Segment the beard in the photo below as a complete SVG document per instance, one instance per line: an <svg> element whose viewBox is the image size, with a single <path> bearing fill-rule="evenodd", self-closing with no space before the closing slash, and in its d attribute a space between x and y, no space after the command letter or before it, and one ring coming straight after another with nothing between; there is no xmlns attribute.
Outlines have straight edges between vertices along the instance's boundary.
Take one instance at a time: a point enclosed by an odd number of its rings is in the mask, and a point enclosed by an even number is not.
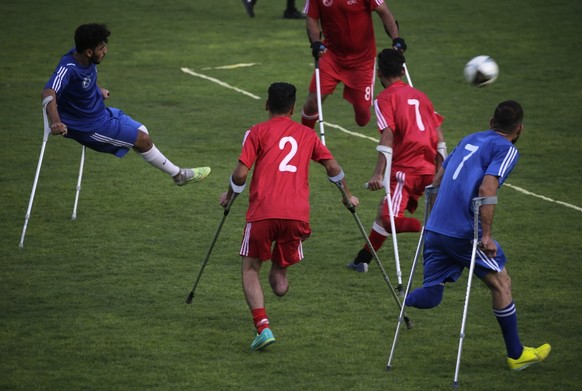
<svg viewBox="0 0 582 391"><path fill-rule="evenodd" d="M520 137L519 133L511 142L515 145Z"/></svg>
<svg viewBox="0 0 582 391"><path fill-rule="evenodd" d="M101 58L97 57L99 56L93 55L90 59L91 62L96 65L100 64L104 57L104 54Z"/></svg>

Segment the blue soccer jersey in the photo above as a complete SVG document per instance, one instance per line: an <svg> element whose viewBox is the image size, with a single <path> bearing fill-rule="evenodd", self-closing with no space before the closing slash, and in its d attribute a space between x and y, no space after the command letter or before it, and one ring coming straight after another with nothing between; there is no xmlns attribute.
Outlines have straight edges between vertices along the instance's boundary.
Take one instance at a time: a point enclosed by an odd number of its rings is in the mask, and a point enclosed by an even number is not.
<svg viewBox="0 0 582 391"><path fill-rule="evenodd" d="M510 141L493 130L487 130L466 136L451 153L443 164L445 172L440 185L435 203L426 225L426 229L445 235L458 238L473 239L473 220L472 199L478 196L479 188L485 175L497 176L501 187L516 164L519 156L518 151Z"/></svg>
<svg viewBox="0 0 582 391"><path fill-rule="evenodd" d="M58 109L61 121L74 130L88 132L103 128L110 117L106 112L102 94L97 84L97 66L92 63L87 67L82 66L73 58L74 48L62 57L55 71L50 78L45 87L52 89L56 92Z"/></svg>

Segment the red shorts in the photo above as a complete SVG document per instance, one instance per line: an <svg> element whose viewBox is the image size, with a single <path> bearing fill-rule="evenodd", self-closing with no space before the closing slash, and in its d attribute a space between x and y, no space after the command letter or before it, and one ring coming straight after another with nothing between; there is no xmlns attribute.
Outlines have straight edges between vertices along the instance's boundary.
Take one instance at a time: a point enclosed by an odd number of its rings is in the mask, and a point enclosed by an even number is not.
<svg viewBox="0 0 582 391"><path fill-rule="evenodd" d="M417 208L418 204L418 200L423 194L426 186L431 185L434 175L414 175L406 174L400 170L395 173L392 173L390 183L392 203L396 217L403 217L406 209L412 214ZM389 210L386 201L383 201L382 216L389 219Z"/></svg>
<svg viewBox="0 0 582 391"><path fill-rule="evenodd" d="M375 73L376 60L373 58L367 61L361 62L355 65L345 66L329 51L319 59L320 81L321 91L322 95L332 94L341 81L344 85L343 97L354 106L359 107L371 107L374 95ZM316 93L316 82L314 73L308 90L312 93Z"/></svg>
<svg viewBox="0 0 582 391"><path fill-rule="evenodd" d="M311 231L309 223L296 220L274 219L267 219L251 222L247 222L244 232L240 251L240 255L265 261L270 259L281 267L285 268L299 262L303 259L302 241L310 237Z"/></svg>

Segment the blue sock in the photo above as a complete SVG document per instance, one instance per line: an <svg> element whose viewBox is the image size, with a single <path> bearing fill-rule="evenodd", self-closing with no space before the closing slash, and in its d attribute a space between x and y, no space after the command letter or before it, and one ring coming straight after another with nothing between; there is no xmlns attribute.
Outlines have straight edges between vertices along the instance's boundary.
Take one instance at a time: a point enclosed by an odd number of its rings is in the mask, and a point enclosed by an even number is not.
<svg viewBox="0 0 582 391"><path fill-rule="evenodd" d="M506 346L508 358L516 359L521 356L523 350L523 346L520 341L517 326L517 319L516 308L513 300L505 309L492 309L500 326Z"/></svg>
<svg viewBox="0 0 582 391"><path fill-rule="evenodd" d="M444 285L440 284L439 285L424 287L416 289L407 296L405 304L409 306L421 309L426 309L433 308L439 305L442 300L444 291Z"/></svg>

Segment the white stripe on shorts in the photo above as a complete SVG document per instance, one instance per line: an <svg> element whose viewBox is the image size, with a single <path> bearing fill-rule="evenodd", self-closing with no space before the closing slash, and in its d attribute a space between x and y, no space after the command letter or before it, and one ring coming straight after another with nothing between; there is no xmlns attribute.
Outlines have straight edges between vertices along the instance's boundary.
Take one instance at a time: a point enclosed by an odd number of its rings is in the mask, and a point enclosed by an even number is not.
<svg viewBox="0 0 582 391"><path fill-rule="evenodd" d="M299 260L302 260L304 258L302 245L302 241L300 240L298 248L298 252Z"/></svg>
<svg viewBox="0 0 582 391"><path fill-rule="evenodd" d="M248 256L249 252L249 245L250 235L252 224L251 222L248 222L245 227L245 229L243 239L241 244L240 253L241 256Z"/></svg>
<svg viewBox="0 0 582 391"><path fill-rule="evenodd" d="M98 133L94 133L89 137L92 139L99 142L125 148L131 149L133 146L132 144L124 141L118 140L102 135Z"/></svg>
<svg viewBox="0 0 582 391"><path fill-rule="evenodd" d="M497 272L500 272L501 270L498 263L496 262L494 258L489 258L482 250L478 249L477 254L479 255L479 259L491 269Z"/></svg>
<svg viewBox="0 0 582 391"><path fill-rule="evenodd" d="M394 214L394 217L398 216L398 215L402 201L402 194L405 183L405 179L406 175L404 172L398 171L396 174L396 185L394 190L394 194L392 194L392 206Z"/></svg>

